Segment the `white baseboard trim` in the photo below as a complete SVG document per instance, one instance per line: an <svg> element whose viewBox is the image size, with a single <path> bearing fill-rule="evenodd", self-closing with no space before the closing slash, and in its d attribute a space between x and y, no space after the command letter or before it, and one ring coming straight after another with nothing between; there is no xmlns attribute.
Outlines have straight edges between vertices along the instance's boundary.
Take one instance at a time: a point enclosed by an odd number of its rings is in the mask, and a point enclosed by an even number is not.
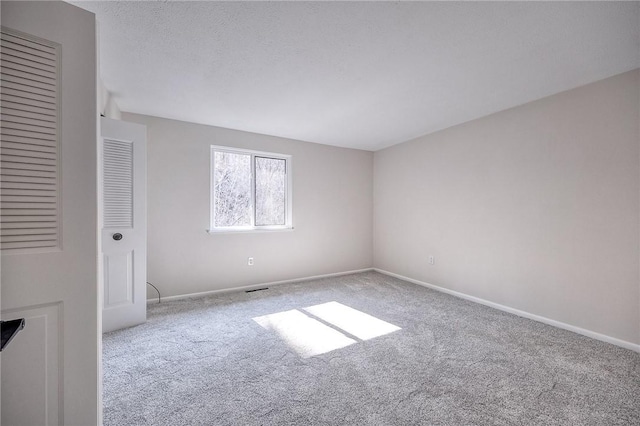
<svg viewBox="0 0 640 426"><path fill-rule="evenodd" d="M284 284L309 281L318 279L334 277L353 274L375 270L372 268L365 268L363 269L355 270L326 274L318 275L292 279L270 282L256 284L244 286L219 289L209 291L185 294L162 297L161 300L166 301L179 300L213 295L230 293L251 290L265 287L269 287ZM147 298L147 304L157 304L157 298Z"/></svg>
<svg viewBox="0 0 640 426"><path fill-rule="evenodd" d="M412 283L437 291L487 306L519 316L579 334L624 348L640 352L640 345L578 327L558 321L513 308L463 293L441 287L377 268L373 268L374 271Z"/></svg>

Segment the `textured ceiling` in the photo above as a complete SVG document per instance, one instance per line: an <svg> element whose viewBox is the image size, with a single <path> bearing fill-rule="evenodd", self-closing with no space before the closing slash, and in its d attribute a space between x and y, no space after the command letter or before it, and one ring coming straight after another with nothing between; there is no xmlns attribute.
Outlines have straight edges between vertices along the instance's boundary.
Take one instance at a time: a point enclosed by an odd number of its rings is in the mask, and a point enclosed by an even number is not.
<svg viewBox="0 0 640 426"><path fill-rule="evenodd" d="M569 2L483 3L333 2L73 2L96 13L100 26L101 71L106 87L113 92L122 110L338 146L375 150L517 105L640 67L640 2L573 3Z"/></svg>

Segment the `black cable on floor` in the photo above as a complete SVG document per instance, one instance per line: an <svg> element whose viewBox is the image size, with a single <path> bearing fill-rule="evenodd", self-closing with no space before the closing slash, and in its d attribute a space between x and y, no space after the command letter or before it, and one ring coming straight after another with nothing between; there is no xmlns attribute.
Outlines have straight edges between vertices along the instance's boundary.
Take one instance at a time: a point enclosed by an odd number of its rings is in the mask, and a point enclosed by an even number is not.
<svg viewBox="0 0 640 426"><path fill-rule="evenodd" d="M151 286L157 291L158 295L158 303L161 303L161 297L160 292L157 287L155 287L152 283L148 282L146 283Z"/></svg>

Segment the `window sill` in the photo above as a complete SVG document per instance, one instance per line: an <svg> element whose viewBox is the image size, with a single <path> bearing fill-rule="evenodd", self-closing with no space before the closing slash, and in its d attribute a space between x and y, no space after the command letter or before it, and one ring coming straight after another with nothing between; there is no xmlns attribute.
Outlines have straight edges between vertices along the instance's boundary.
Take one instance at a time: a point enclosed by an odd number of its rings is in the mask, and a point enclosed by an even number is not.
<svg viewBox="0 0 640 426"><path fill-rule="evenodd" d="M285 227L283 228L275 228L253 229L208 229L205 231L211 235L216 234L239 234L262 233L287 232L295 231L293 227Z"/></svg>

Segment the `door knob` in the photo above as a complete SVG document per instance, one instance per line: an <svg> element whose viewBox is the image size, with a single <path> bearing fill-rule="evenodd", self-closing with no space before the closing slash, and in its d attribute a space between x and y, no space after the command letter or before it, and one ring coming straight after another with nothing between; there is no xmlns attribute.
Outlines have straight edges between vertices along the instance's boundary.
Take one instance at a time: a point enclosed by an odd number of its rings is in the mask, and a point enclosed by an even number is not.
<svg viewBox="0 0 640 426"><path fill-rule="evenodd" d="M121 240L123 237L124 236L120 233L117 233L113 234L113 239L117 241Z"/></svg>

